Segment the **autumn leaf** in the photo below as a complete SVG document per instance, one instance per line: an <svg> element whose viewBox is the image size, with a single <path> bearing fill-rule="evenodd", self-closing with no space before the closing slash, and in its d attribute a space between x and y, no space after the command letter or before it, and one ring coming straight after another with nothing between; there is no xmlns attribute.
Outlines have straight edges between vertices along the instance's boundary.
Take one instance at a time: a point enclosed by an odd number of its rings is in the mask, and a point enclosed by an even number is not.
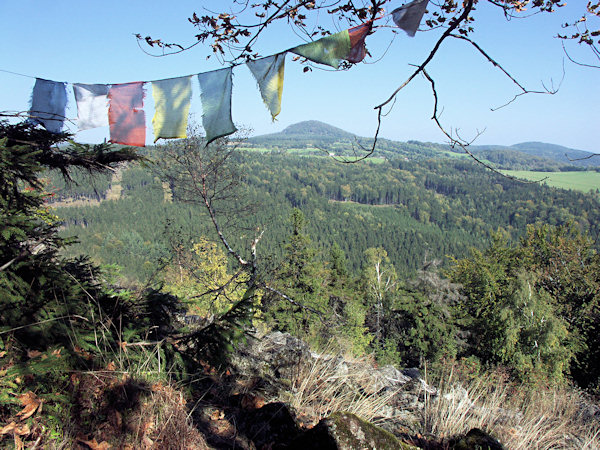
<svg viewBox="0 0 600 450"><path fill-rule="evenodd" d="M42 403L39 399L33 392L30 391L18 397L24 407L17 415L17 416L21 421L31 417Z"/></svg>
<svg viewBox="0 0 600 450"><path fill-rule="evenodd" d="M30 358L34 358L39 356L43 353L42 352L35 350L28 350L27 352L27 356Z"/></svg>
<svg viewBox="0 0 600 450"><path fill-rule="evenodd" d="M17 433L14 436L14 446L15 450L24 450L24 446L23 442Z"/></svg>
<svg viewBox="0 0 600 450"><path fill-rule="evenodd" d="M30 428L28 424L23 424L19 426L17 426L14 430L14 434L20 436L25 436L30 434L31 432Z"/></svg>
<svg viewBox="0 0 600 450"><path fill-rule="evenodd" d="M31 432L28 424L22 424L18 426L15 421L7 425L0 429L0 435L5 435L11 433L21 436L27 435Z"/></svg>
<svg viewBox="0 0 600 450"><path fill-rule="evenodd" d="M223 419L225 415L223 411L216 409L218 410L213 411L210 416L210 420L215 421L217 421Z"/></svg>
<svg viewBox="0 0 600 450"><path fill-rule="evenodd" d="M104 441L100 443L97 442L95 438L89 441L79 440L79 442L84 444L88 446L91 450L106 450L111 448L111 446L108 442Z"/></svg>
<svg viewBox="0 0 600 450"><path fill-rule="evenodd" d="M7 425L0 429L0 435L4 435L9 433L15 429L16 425L16 423L15 422L11 422L11 423Z"/></svg>

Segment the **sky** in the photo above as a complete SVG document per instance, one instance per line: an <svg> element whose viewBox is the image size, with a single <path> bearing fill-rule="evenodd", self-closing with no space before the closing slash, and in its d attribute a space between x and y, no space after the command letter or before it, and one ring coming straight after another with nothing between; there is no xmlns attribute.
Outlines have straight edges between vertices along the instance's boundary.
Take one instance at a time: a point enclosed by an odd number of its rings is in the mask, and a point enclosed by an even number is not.
<svg viewBox="0 0 600 450"><path fill-rule="evenodd" d="M584 0L567 0L568 5L554 14L507 21L497 8L482 0L473 15L476 32L471 37L529 90L543 90L543 86L561 86L555 95L529 94L496 111L490 110L511 100L520 90L467 43L451 39L446 40L427 70L436 81L443 125L469 140L479 135L474 144L510 145L528 141L541 141L600 153L597 122L600 115L600 91L596 84L600 70L578 66L567 60L556 34L562 32L561 25L580 16ZM117 83L155 80L199 73L224 67L216 58L206 59L211 52L207 45L199 45L181 54L158 58L147 55L138 46L133 34L150 35L168 42L193 43L197 30L186 20L195 12L200 15L229 8L232 3L224 0L162 2L147 0L89 2L80 0L18 1L0 0L0 100L0 111L27 111L35 77L74 83ZM273 122L249 71L245 66L234 68L233 121L254 135L278 132L287 126L305 120L319 120L362 136L373 136L377 125L374 107L384 101L415 70L410 64L419 64L429 53L442 31L419 32L414 38L392 32L391 21L366 39L371 57L346 72L317 67L306 73L300 63L287 56L281 115ZM380 136L401 141L447 142L432 120L433 99L428 81L419 76L398 95L393 107L383 119ZM305 42L289 26L282 24L271 28L253 48L264 56L273 54ZM109 137L108 127L78 132L75 125L68 124L77 141L97 143ZM148 84L145 103L148 143L153 141L151 123L153 108L151 88ZM191 111L192 119L200 122L202 113L198 88L195 84ZM592 61L588 52L573 43L567 43L570 54L583 61ZM67 117L76 118L76 106L70 86ZM400 6L406 1L398 0L392 7ZM325 23L330 24L332 18L324 17Z"/></svg>

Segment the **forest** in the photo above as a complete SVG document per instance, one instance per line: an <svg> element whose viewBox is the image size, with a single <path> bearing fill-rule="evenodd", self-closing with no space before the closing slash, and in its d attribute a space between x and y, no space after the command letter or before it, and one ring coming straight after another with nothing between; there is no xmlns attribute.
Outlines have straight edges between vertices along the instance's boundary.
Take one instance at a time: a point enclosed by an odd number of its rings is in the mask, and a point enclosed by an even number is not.
<svg viewBox="0 0 600 450"><path fill-rule="evenodd" d="M345 165L328 156L281 151L271 136L272 152L255 152L246 142L221 144L221 152L227 152L227 194L216 207L223 232L236 239L236 246L250 241L258 228L264 233L256 249L265 280L311 310L312 319L299 319L297 306L278 301L276 292L267 290L261 299L268 325L300 336L317 347L335 338L357 355L372 352L382 361L419 366L449 358L477 357L484 365L507 364L520 380L540 378L559 379L570 373L586 386L595 382L578 352L588 353L596 346L585 342L588 325L572 328L579 307L594 310L596 276L591 268L595 265L600 219L599 196L523 182L498 175L473 162L443 154L432 157L418 152L419 144L383 160ZM145 163L124 165L120 176L121 198L92 205L55 208L67 237L75 234L80 242L69 247L69 254L90 254L96 263L110 266L120 274L122 282L135 286L159 279L168 291L189 300L200 291L216 289L215 281L206 284L206 276L225 281L235 269L224 253L206 210L192 197L185 181L168 175L164 167L180 163L180 158L167 162L174 145L146 150ZM101 199L110 179L83 179L66 186L55 173L49 182L58 188L52 202L79 196ZM563 278L569 264L582 265L586 274L570 282L580 284L585 293L575 307L551 271L559 270ZM193 301L195 315L224 314L231 302L211 303L211 297ZM329 142L329 148L343 147L342 136L312 126L312 146L319 135ZM526 305L546 318L544 327L518 322ZM493 336L486 337L491 317L511 313L510 325L493 324ZM520 300L526 286L534 286L539 297L534 304ZM533 339L538 347L547 341L546 360L527 349ZM562 270L547 258L556 251L566 258ZM499 296L498 312L487 302L477 306L487 295ZM373 270L386 272L387 288ZM332 314L324 320L317 319L325 310ZM295 139L307 138L296 130Z"/></svg>
<svg viewBox="0 0 600 450"><path fill-rule="evenodd" d="M432 157L415 152L347 165L329 156L280 151L257 151L244 143L223 139L206 147L201 135L141 151L106 144L57 146L69 137L49 134L28 124L2 124L2 267L0 271L0 362L2 371L0 412L16 442L23 436L38 437L92 435L99 424L126 410L106 387L142 393L144 383L187 386L188 396L201 399L206 386L193 380L214 380L217 373L231 374L230 356L248 339L274 332L289 333L315 349L354 358L371 358L375 366L415 368L438 378L451 366L474 382L502 375L504 381L534 394L538 389L581 389L590 396L598 393L600 356L597 330L600 308L600 258L598 254L598 195L515 181L469 161L443 153ZM104 395L102 403L118 410L109 417L94 410L88 395ZM101 375L111 382L93 387ZM84 414L85 421L74 422L72 414Z"/></svg>
<svg viewBox="0 0 600 450"><path fill-rule="evenodd" d="M399 274L414 274L426 260L439 259L446 265L448 256L465 257L471 248L486 245L495 233L504 233L511 242L516 242L530 224L562 225L571 223L596 240L598 232L598 196L528 183L523 183L494 174L470 161L449 157L430 158L414 150L389 159L357 164L342 164L327 156L315 155L311 157L281 151L257 152L246 148L244 143L232 157L240 180L235 194L249 206L249 211L235 218L241 236L249 236L247 231L263 226L266 231L258 249L262 256L276 261L283 256L283 243L289 232L289 217L293 208L301 209L307 220L306 230L324 255L336 243L347 255L349 270L356 274L362 267L364 251L372 247L384 247ZM210 225L201 210L181 201L177 186L164 186L150 162L141 167L132 165L122 170L120 200L91 205L60 207L56 210L66 228L64 233L77 235L81 243L71 246L70 252L90 254L99 263L121 265L123 276L140 283L156 269L156 263L167 250L168 235L176 229L189 240L201 235L213 238ZM48 184L56 187L53 202L73 198L104 199L111 178L77 178L77 184L65 185L58 174L48 174ZM149 160L160 156L161 149L147 151Z"/></svg>

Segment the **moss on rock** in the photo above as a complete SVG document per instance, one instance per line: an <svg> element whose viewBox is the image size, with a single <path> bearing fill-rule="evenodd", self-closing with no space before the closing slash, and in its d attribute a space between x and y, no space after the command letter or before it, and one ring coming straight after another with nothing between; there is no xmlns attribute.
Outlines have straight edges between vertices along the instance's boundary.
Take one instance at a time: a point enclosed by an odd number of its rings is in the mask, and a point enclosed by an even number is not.
<svg viewBox="0 0 600 450"><path fill-rule="evenodd" d="M416 448L400 441L392 434L350 413L344 412L336 412L327 418L320 421L318 425L305 433L293 443L292 448L302 449L307 448L326 450L334 449L345 450L367 449L380 450L411 450Z"/></svg>

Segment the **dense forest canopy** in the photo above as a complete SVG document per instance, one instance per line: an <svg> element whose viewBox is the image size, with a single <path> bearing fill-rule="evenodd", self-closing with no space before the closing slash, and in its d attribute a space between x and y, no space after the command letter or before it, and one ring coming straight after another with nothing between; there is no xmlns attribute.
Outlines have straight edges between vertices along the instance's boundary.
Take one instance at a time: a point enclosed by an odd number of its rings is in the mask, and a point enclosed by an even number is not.
<svg viewBox="0 0 600 450"><path fill-rule="evenodd" d="M277 259L282 257L282 244L287 232L287 218L294 207L300 208L307 218L306 230L320 249L325 250L335 243L344 249L352 272L360 270L363 252L370 247L384 247L399 273L413 273L427 257L446 260L446 255L465 256L470 247L484 245L493 233L503 229L513 240L524 233L526 224L538 223L563 224L571 221L594 237L598 234L598 196L516 182L482 170L468 161L451 157L423 144L391 143L385 157L355 165L339 164L319 150L297 154L295 150L285 151L285 139L282 145L259 149L256 142L242 143L239 151L233 158L241 174L239 193L257 206L254 213L240 218L244 228L266 227L265 237L260 244L262 255ZM73 250L91 252L100 262L121 264L127 276L140 280L153 271L156 259L165 249L165 238L161 237L167 225L183 230L189 240L198 235L211 236L207 221L199 211L180 201L177 186L166 186L160 182L150 166L123 168L119 183L122 190L119 201L59 208L58 213L65 222L67 234L74 233L82 240ZM56 192L54 201L90 194L95 187L83 178L69 190ZM317 143L326 150L338 146L338 153L348 146L341 141ZM106 179L99 179L95 186L101 200L106 197ZM147 152L150 158L160 157L161 149ZM305 136L313 145L318 136ZM61 180L52 176L54 186ZM245 237L249 232L239 231Z"/></svg>

